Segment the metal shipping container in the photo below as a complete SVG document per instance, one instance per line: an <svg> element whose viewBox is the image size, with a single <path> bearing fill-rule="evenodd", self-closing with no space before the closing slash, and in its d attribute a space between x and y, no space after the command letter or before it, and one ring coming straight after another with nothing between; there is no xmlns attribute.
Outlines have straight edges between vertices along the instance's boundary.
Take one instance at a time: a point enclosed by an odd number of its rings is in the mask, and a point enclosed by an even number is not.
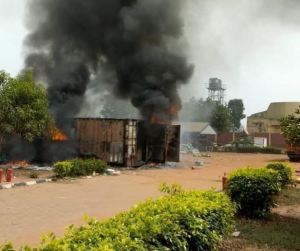
<svg viewBox="0 0 300 251"><path fill-rule="evenodd" d="M82 155L91 155L106 161L111 164L126 166L130 167L142 165L143 163L151 161L156 162L163 162L170 161L177 162L179 161L180 131L180 126L149 124L143 121L128 119L111 119L89 118L77 118L75 121L75 127L76 135L79 145L79 150Z"/></svg>

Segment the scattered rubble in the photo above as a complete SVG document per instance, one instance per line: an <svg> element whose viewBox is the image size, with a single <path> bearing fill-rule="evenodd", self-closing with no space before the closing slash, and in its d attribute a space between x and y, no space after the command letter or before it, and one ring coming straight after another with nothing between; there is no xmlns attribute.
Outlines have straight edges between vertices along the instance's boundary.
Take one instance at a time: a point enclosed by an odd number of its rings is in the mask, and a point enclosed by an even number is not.
<svg viewBox="0 0 300 251"><path fill-rule="evenodd" d="M29 167L21 168L25 170L40 171L53 171L54 168L53 167L45 166L42 167L38 166L27 166Z"/></svg>
<svg viewBox="0 0 300 251"><path fill-rule="evenodd" d="M182 164L175 162L167 162L163 164L159 164L159 167L164 168L182 168Z"/></svg>
<svg viewBox="0 0 300 251"><path fill-rule="evenodd" d="M232 233L232 237L239 237L241 233L242 232L236 231Z"/></svg>
<svg viewBox="0 0 300 251"><path fill-rule="evenodd" d="M182 163L174 162L168 162L164 163L149 163L142 166L137 169L143 170L152 169L169 169L167 168L172 169L182 168L184 167Z"/></svg>
<svg viewBox="0 0 300 251"><path fill-rule="evenodd" d="M195 161L195 165L199 167L202 166L204 166L204 161L200 160L196 160L198 161Z"/></svg>
<svg viewBox="0 0 300 251"><path fill-rule="evenodd" d="M207 153L203 153L202 152L201 157L210 158L213 156Z"/></svg>
<svg viewBox="0 0 300 251"><path fill-rule="evenodd" d="M116 176L118 176L122 173L119 171L117 171L113 169L107 169L106 172L107 175Z"/></svg>

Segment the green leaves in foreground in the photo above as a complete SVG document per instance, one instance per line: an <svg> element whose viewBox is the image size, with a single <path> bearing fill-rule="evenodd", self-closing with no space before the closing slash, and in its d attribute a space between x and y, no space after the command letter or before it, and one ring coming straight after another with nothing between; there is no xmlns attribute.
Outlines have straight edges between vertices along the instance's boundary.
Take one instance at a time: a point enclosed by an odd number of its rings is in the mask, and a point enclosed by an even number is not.
<svg viewBox="0 0 300 251"><path fill-rule="evenodd" d="M276 171L270 169L264 168L255 169L253 168L248 168L244 169L240 169L232 173L229 177L227 187L227 192L233 202L235 202L238 208L238 213L241 215L252 218L259 218L264 217L268 215L272 207L275 207L276 203L276 197L279 193L281 189L281 181L280 174Z"/></svg>
<svg viewBox="0 0 300 251"><path fill-rule="evenodd" d="M52 235L45 239L39 248L30 250L48 251L55 250L77 250L81 251L85 250L118 251L146 251L153 250L204 251L217 250L223 235L226 235L232 228L233 224L234 208L228 197L224 194L213 191L202 192L196 191L183 191L181 188L179 193L173 193L155 200L152 199L138 205L129 211L121 214L109 220L102 222L95 220L89 220L88 224L78 228L70 227L63 238L57 239Z"/></svg>

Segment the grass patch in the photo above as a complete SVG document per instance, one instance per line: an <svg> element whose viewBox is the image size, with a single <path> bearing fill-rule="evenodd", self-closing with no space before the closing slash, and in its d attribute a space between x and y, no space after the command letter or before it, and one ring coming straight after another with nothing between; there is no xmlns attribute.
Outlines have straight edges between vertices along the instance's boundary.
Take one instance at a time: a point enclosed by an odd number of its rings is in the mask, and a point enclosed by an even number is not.
<svg viewBox="0 0 300 251"><path fill-rule="evenodd" d="M273 214L269 219L264 221L260 221L241 219L237 220L237 230L242 232L239 238L230 238L225 241L223 245L222 251L237 250L267 250L265 251L274 250L300 251L300 240L299 236L300 230L300 221L299 219L283 217Z"/></svg>
<svg viewBox="0 0 300 251"><path fill-rule="evenodd" d="M292 187L294 188L290 188L282 190L278 199L278 205L281 206L286 206L299 205L300 203L300 187L296 188Z"/></svg>
<svg viewBox="0 0 300 251"><path fill-rule="evenodd" d="M246 220L242 219L237 222L237 228L243 233L243 237L251 243L260 246L267 246L276 248L280 250L284 249L289 250L300 250L300 240L299 236L300 230L300 220L298 219L282 217L276 215L272 215L270 219L266 221L254 221Z"/></svg>
<svg viewBox="0 0 300 251"><path fill-rule="evenodd" d="M241 232L241 235L237 238L230 237L224 241L221 251L236 251L240 250L251 251L300 251L300 240L299 236L300 230L300 219L285 217L274 214L272 214L270 218L262 221L254 220L248 220L240 218L237 218L236 223L236 229ZM284 189L280 194L278 202L279 206L291 206L300 204L300 188L289 187L291 188Z"/></svg>

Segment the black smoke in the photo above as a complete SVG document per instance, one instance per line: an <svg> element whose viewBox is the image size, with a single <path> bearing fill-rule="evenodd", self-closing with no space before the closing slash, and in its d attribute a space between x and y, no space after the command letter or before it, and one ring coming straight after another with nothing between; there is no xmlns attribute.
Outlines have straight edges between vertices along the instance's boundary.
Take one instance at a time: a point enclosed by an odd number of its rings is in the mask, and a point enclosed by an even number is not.
<svg viewBox="0 0 300 251"><path fill-rule="evenodd" d="M179 48L184 26L181 16L181 10L185 1L179 0L29 0L28 9L28 20L29 34L26 39L25 45L27 49L26 66L33 69L37 79L47 84L49 97L50 108L59 124L65 123L64 118L71 118L79 114L91 77L100 73L109 75L110 83L99 83L99 85L109 84L109 88L117 97L131 100L132 104L139 109L143 117L147 118L154 113L161 117L168 116L168 111L173 104L180 108L180 100L177 89L181 85L187 83L193 72L193 66L188 63L186 58Z"/></svg>

